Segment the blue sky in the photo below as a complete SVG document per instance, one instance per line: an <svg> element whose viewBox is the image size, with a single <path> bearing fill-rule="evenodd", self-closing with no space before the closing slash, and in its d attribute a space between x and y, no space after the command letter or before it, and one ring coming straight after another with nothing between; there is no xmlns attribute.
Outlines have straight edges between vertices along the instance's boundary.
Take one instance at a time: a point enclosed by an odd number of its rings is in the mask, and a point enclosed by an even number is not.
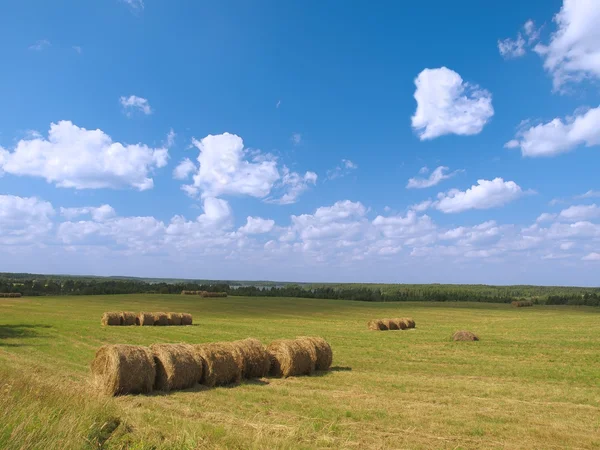
<svg viewBox="0 0 600 450"><path fill-rule="evenodd" d="M585 0L506 2L490 6L477 1L415 3L321 2L166 2L155 0L108 0L101 2L11 2L0 7L0 204L0 271L306 281L596 284L600 266L600 152L600 96L597 89L600 76L600 3Z"/></svg>

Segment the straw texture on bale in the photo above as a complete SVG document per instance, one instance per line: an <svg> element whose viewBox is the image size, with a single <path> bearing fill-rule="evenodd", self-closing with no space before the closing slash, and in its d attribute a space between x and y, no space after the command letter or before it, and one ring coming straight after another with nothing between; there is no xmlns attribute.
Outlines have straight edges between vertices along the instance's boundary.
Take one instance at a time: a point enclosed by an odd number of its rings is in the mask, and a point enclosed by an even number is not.
<svg viewBox="0 0 600 450"><path fill-rule="evenodd" d="M121 395L152 392L155 378L155 365L153 355L150 349L146 347L130 345L105 345L98 350L91 366L91 370L95 387L101 392L107 395Z"/></svg>
<svg viewBox="0 0 600 450"><path fill-rule="evenodd" d="M192 315L188 313L182 313L181 316L181 325L192 325L193 321Z"/></svg>
<svg viewBox="0 0 600 450"><path fill-rule="evenodd" d="M242 372L233 354L233 347L228 343L212 343L208 344L194 345L195 352L202 359L202 376L199 383L209 387L239 383L242 376Z"/></svg>
<svg viewBox="0 0 600 450"><path fill-rule="evenodd" d="M153 326L154 324L154 317L153 313L144 312L140 312L137 317L136 320L136 325L145 326Z"/></svg>
<svg viewBox="0 0 600 450"><path fill-rule="evenodd" d="M298 340L288 340L282 339L273 342L266 348L270 355L271 362L270 375L278 377L284 377L304 375L309 375L314 372L316 361L316 356L308 349L306 345L301 344Z"/></svg>
<svg viewBox="0 0 600 450"><path fill-rule="evenodd" d="M319 337L298 337L297 340L307 346L312 346L314 350L314 354L316 355L315 366L315 370L320 371L327 371L331 366L333 358L332 350L330 345L323 338Z"/></svg>
<svg viewBox="0 0 600 450"><path fill-rule="evenodd" d="M469 331L463 330L454 333L453 338L454 341L479 341L479 340L478 336L473 333Z"/></svg>
<svg viewBox="0 0 600 450"><path fill-rule="evenodd" d="M198 383L202 376L202 361L192 345L186 344L155 344L150 347L152 351L156 368L156 375L154 383L154 389L167 392L172 390L185 389L192 387Z"/></svg>
<svg viewBox="0 0 600 450"><path fill-rule="evenodd" d="M234 357L242 373L242 377L246 379L258 378L262 378L268 375L270 367L270 357L264 345L256 339L248 339L232 342L233 352Z"/></svg>
<svg viewBox="0 0 600 450"><path fill-rule="evenodd" d="M177 313L169 312L168 315L168 324L172 326L178 326L182 325L182 315L181 313Z"/></svg>
<svg viewBox="0 0 600 450"><path fill-rule="evenodd" d="M388 330L387 326L383 321L379 319L374 319L376 320L370 320L368 323L368 329L371 330L379 330L381 331Z"/></svg>
<svg viewBox="0 0 600 450"><path fill-rule="evenodd" d="M169 323L168 314L163 312L155 312L157 313L153 313L154 319L154 325L157 326L165 326L169 325Z"/></svg>
<svg viewBox="0 0 600 450"><path fill-rule="evenodd" d="M118 312L104 312L101 319L101 324L105 326L117 326L121 325L121 314Z"/></svg>
<svg viewBox="0 0 600 450"><path fill-rule="evenodd" d="M136 320L137 314L133 312L122 312L120 313L121 317L121 325L128 326L136 325Z"/></svg>

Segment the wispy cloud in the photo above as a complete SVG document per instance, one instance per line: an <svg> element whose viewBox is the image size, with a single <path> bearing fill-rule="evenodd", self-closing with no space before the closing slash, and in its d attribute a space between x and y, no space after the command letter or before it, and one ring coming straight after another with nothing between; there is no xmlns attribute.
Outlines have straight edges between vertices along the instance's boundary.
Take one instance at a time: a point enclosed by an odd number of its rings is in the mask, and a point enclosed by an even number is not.
<svg viewBox="0 0 600 450"><path fill-rule="evenodd" d="M72 46L72 49L79 54L83 53L82 52L82 47L78 46Z"/></svg>
<svg viewBox="0 0 600 450"><path fill-rule="evenodd" d="M301 143L302 139L302 135L299 133L293 133L291 137L291 141L292 141L294 145L298 145Z"/></svg>
<svg viewBox="0 0 600 450"><path fill-rule="evenodd" d="M336 166L336 167L332 169L327 171L327 179L332 180L343 177L349 174L358 168L358 165L350 160L346 159L342 159L340 164Z"/></svg>
<svg viewBox="0 0 600 450"><path fill-rule="evenodd" d="M142 112L146 115L152 114L152 110L147 99L133 95L128 97L124 96L120 97L120 102L124 109L127 115L130 116L132 111L136 109Z"/></svg>
<svg viewBox="0 0 600 450"><path fill-rule="evenodd" d="M278 100L276 104L276 108L279 108L281 104L281 100Z"/></svg>
<svg viewBox="0 0 600 450"><path fill-rule="evenodd" d="M34 44L30 46L29 45L29 50L37 51L41 51L51 46L51 42L46 39L42 39L44 40L39 40Z"/></svg>
<svg viewBox="0 0 600 450"><path fill-rule="evenodd" d="M145 5L143 0L120 0L129 6L132 10L139 11L144 10Z"/></svg>
<svg viewBox="0 0 600 450"><path fill-rule="evenodd" d="M452 177L462 170L457 170L453 172L448 173L449 168L444 166L439 166L432 172L428 178L424 178L414 177L409 179L406 188L409 189L421 189L430 187L434 186L438 184L444 180ZM420 169L419 174L423 175L429 172L428 167L424 167Z"/></svg>

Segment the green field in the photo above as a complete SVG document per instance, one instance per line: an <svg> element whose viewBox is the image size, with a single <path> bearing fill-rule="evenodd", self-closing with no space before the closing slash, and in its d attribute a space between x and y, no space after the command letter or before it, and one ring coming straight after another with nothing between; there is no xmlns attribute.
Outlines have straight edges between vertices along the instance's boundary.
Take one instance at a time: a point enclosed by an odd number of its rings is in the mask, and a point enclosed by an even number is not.
<svg viewBox="0 0 600 450"><path fill-rule="evenodd" d="M126 295L83 297L31 297L19 299L0 299L0 449L153 448L473 448L548 449L552 448L600 448L600 309L585 307L552 307L514 308L504 304L380 303L294 299L230 297L218 300L170 295ZM212 389L199 388L174 393L108 398L98 397L89 386L89 364L99 346L106 343L152 344L162 342L201 343L255 337L266 343L278 338L288 338L300 335L317 335L328 339L334 351L333 371L319 376L251 381L238 386ZM196 325L188 327L100 327L101 313L108 310L192 312ZM409 331L375 332L366 329L369 318L414 317L418 328ZM458 329L469 329L481 335L481 342L453 343L449 336Z"/></svg>

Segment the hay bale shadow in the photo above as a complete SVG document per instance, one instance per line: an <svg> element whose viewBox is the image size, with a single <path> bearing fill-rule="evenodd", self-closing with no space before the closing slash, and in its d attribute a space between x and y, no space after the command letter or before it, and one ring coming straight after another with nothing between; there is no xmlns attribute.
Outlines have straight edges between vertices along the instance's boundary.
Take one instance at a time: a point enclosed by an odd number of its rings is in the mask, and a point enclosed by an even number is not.
<svg viewBox="0 0 600 450"><path fill-rule="evenodd" d="M330 368L330 371L337 372L347 372L352 371L352 368L347 366L335 366Z"/></svg>
<svg viewBox="0 0 600 450"><path fill-rule="evenodd" d="M13 325L0 325L0 346L12 347L25 346L22 343L18 344L6 342L2 342L6 339L8 340L13 339L36 338L41 336L38 329L46 329L53 328L49 325L41 325L19 324Z"/></svg>

